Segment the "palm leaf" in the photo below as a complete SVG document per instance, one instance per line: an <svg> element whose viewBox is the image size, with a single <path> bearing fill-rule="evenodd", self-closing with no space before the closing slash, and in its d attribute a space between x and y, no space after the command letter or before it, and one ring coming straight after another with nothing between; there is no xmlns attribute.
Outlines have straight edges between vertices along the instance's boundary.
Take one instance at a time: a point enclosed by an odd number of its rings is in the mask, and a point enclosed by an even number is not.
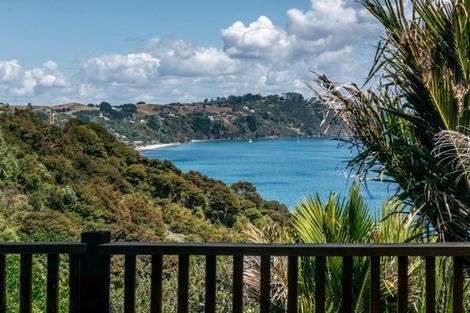
<svg viewBox="0 0 470 313"><path fill-rule="evenodd" d="M350 127L354 135L350 143L360 152L349 164L361 175L381 179L375 173L392 178L401 188L399 198L410 200L410 213L416 213L418 220L439 233L441 241L464 241L470 239L470 179L462 141L451 140L458 133L462 136L469 136L470 122L469 62L470 48L470 0L437 1L417 0L412 2L410 15L406 14L403 0L362 0L360 1L384 27L386 35L380 44L370 75L379 75L378 84L370 90L363 91L353 84L337 84L320 75L316 81L320 88L316 95ZM453 137L439 135L454 133Z"/></svg>

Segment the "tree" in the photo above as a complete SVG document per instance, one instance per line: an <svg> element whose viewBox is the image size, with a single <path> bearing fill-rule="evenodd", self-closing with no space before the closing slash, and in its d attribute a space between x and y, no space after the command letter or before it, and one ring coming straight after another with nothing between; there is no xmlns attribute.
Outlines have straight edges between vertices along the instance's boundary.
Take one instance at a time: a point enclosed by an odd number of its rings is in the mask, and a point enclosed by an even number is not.
<svg viewBox="0 0 470 313"><path fill-rule="evenodd" d="M190 119L191 125L193 130L196 135L201 136L209 135L211 131L211 121L207 116L200 112L196 112L196 113L191 114Z"/></svg>
<svg viewBox="0 0 470 313"><path fill-rule="evenodd" d="M320 95L347 124L355 136L351 142L360 152L350 163L363 177L377 172L380 177L388 177L401 186L400 199L409 199L410 212L418 217L418 222L430 225L429 229L438 232L442 241L468 241L470 225L470 178L469 163L464 161L465 150L468 152L470 131L470 31L470 0L436 1L417 0L411 3L410 14L405 10L404 0L385 0L385 4L377 0L362 0L361 2L383 26L387 35L379 45L377 54L369 79L379 75L378 85L365 92L353 84L336 85L322 75L316 81L322 88ZM458 137L466 140L452 140Z"/></svg>
<svg viewBox="0 0 470 313"><path fill-rule="evenodd" d="M372 233L374 229L374 222L365 199L359 194L359 188L356 184L351 189L347 198L343 202L336 194L331 194L326 203L322 203L318 194L314 197L308 197L299 204L293 214L293 219L292 223L299 239L303 243L365 243L370 242ZM364 257L356 257L353 262L354 283L353 288L353 305L352 312L364 312L368 310L361 311L361 307L368 305L368 290L366 282L368 278L369 259ZM302 276L301 288L304 294L301 304L308 307L310 301L306 295L314 294L314 273L315 263L311 258L301 264ZM342 302L341 279L331 279L328 285L327 294L328 301L327 305L328 311L339 312L339 308L334 305ZM342 265L342 258L328 258L328 270L330 277L341 277Z"/></svg>
<svg viewBox="0 0 470 313"><path fill-rule="evenodd" d="M12 185L16 180L18 172L18 161L13 152L9 144L5 140L0 129L0 187L4 187Z"/></svg>
<svg viewBox="0 0 470 313"><path fill-rule="evenodd" d="M394 212L397 206L402 208L402 203L391 199L382 207L381 214L374 219L364 198L360 195L358 186L354 185L345 199L332 193L324 203L319 196L309 196L299 203L292 213L292 228L286 228L275 225L270 225L260 229L252 226L247 227L248 240L255 243L274 244L289 244L294 242L304 244L345 243L402 243L406 242L421 243L424 239L421 235L423 228L412 224L413 217L403 212ZM356 313L369 313L370 259L363 257L353 257L353 283L352 294L353 304L349 311ZM381 258L380 263L380 312L396 312L398 288L397 281L397 258ZM299 312L311 313L316 311L315 283L316 278L315 271L316 261L312 258L301 258L299 262ZM342 257L328 257L326 264L326 283L325 288L326 311L332 313L341 312L340 302L343 296L341 283L342 271ZM286 312L288 286L286 257L272 257L271 262L271 300L273 312ZM426 267L424 262L418 258L409 258L409 271L410 277L408 289L409 296L414 300L410 302L409 312L424 312L426 308L425 293ZM452 267L451 258L437 258L436 263L436 306L443 312L452 312L452 292L451 286L452 275L448 275ZM252 297L259 298L259 286L260 262L258 257L246 256L245 264L244 280ZM464 300L465 312L469 310L470 302ZM464 292L467 297L470 287L467 283ZM424 240L433 242L438 238L434 237Z"/></svg>
<svg viewBox="0 0 470 313"><path fill-rule="evenodd" d="M230 186L233 190L235 190L238 194L242 195L243 194L252 193L256 192L256 188L252 183L245 181L241 181L236 183L235 183Z"/></svg>
<svg viewBox="0 0 470 313"><path fill-rule="evenodd" d="M120 106L121 110L124 112L131 114L137 113L138 110L136 105L132 104L124 104Z"/></svg>
<svg viewBox="0 0 470 313"><path fill-rule="evenodd" d="M161 128L161 124L158 116L151 116L146 120L148 121L147 124L151 129L156 130L160 129Z"/></svg>
<svg viewBox="0 0 470 313"><path fill-rule="evenodd" d="M288 93L284 93L284 97L286 101L293 102L303 102L304 100L304 99L303 95L298 93L292 92L286 92Z"/></svg>
<svg viewBox="0 0 470 313"><path fill-rule="evenodd" d="M101 102L99 105L100 111L104 113L112 114L114 110L111 104L107 102Z"/></svg>
<svg viewBox="0 0 470 313"><path fill-rule="evenodd" d="M226 130L224 122L220 120L217 120L212 123L211 132L214 138L223 138L224 136L225 130Z"/></svg>
<svg viewBox="0 0 470 313"><path fill-rule="evenodd" d="M251 132L255 132L257 129L257 121L256 116L250 115L246 117L247 125Z"/></svg>

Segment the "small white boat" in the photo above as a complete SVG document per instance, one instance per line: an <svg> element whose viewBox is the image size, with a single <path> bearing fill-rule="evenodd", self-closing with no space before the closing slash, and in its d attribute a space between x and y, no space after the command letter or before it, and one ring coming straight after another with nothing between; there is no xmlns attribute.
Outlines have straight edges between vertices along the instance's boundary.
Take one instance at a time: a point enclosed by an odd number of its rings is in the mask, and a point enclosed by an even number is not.
<svg viewBox="0 0 470 313"><path fill-rule="evenodd" d="M249 143L252 143L253 142L250 138L249 141Z"/></svg>

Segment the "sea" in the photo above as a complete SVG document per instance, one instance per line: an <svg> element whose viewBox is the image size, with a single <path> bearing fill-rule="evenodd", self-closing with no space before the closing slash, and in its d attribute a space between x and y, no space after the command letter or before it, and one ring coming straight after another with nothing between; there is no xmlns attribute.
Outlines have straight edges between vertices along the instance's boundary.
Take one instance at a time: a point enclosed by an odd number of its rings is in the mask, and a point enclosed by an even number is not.
<svg viewBox="0 0 470 313"><path fill-rule="evenodd" d="M290 139L227 141L205 141L178 145L152 150L143 151L142 155L154 159L169 160L185 172L194 170L229 184L240 181L247 181L252 183L264 199L271 200L277 200L292 209L308 195L318 194L324 202L332 192L346 196L349 188L356 178L347 166L348 161L354 157L354 153L347 145L336 140L321 138L308 138L304 139ZM387 199L396 192L397 187L388 183L372 181L361 181L363 186L361 191L368 201L370 210L378 212L380 208Z"/></svg>

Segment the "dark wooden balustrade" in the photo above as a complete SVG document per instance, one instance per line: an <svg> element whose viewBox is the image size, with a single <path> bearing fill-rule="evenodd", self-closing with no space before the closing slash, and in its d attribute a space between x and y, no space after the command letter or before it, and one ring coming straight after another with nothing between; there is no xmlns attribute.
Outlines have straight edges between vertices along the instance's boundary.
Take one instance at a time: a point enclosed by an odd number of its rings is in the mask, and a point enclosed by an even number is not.
<svg viewBox="0 0 470 313"><path fill-rule="evenodd" d="M8 290L6 290L6 254L20 254L20 313L30 313L32 309L32 255L37 254L47 254L47 313L58 312L59 278L59 255L64 254L69 255L69 274L70 312L89 313L109 313L110 259L113 255L125 255L124 292L124 307L125 313L135 312L136 298L136 256L141 255L151 256L151 313L162 313L162 297L163 255L178 255L178 286L174 286L178 296L177 313L189 313L188 301L189 293L189 268L191 256L200 255L206 257L205 312L216 313L216 282L217 256L233 256L233 296L232 301L233 313L243 313L243 261L245 256L257 256L261 258L260 267L260 313L270 313L270 297L271 257L288 257L288 295L287 312L292 313L298 310L297 302L299 258L306 257L315 257L315 300L317 313L325 312L325 296L326 268L329 257L343 257L342 303L337 303L342 312L351 312L353 280L352 266L354 257L370 257L370 312L380 313L380 257L398 257L398 289L397 312L404 313L408 311L408 257L421 257L425 258L426 278L426 313L436 313L435 272L435 257L453 257L453 312L463 313L464 257L470 257L470 244L462 243L428 244L311 244L291 244L287 245L275 244L219 244L110 242L110 232L92 232L82 234L82 241L78 243L0 243L0 313L6 312Z"/></svg>

